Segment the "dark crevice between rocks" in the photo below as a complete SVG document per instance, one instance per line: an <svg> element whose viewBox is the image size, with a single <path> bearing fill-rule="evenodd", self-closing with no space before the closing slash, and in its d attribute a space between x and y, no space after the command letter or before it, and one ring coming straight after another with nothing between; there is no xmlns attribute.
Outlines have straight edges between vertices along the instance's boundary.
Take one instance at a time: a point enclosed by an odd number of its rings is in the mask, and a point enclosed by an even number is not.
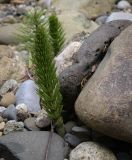
<svg viewBox="0 0 132 160"><path fill-rule="evenodd" d="M0 144L0 158L4 158L4 160L20 160L14 155L13 154L4 144Z"/></svg>

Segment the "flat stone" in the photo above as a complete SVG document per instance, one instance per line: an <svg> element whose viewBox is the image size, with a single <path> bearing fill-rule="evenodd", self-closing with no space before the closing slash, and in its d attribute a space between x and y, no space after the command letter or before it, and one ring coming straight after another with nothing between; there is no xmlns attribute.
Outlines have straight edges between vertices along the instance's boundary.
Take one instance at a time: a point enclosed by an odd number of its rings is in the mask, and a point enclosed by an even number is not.
<svg viewBox="0 0 132 160"><path fill-rule="evenodd" d="M7 160L44 160L44 158L47 146L49 135L50 132L46 132L40 131L42 132L36 131L31 131L29 132L23 132L11 133L7 135L0 138L0 158L4 158ZM63 160L64 158L64 142L62 138L56 134L54 133L52 138L51 141L51 145L49 149L48 158L48 160ZM6 154L9 153L11 154Z"/></svg>

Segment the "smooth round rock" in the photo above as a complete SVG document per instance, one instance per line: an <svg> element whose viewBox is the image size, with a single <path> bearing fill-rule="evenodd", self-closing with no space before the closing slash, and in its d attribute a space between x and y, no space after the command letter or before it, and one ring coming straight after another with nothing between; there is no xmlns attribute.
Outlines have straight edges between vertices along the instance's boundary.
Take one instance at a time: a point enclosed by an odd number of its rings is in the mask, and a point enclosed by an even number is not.
<svg viewBox="0 0 132 160"><path fill-rule="evenodd" d="M129 2L125 0L120 0L122 1L118 2L117 7L119 9L126 9L131 7L130 3Z"/></svg>
<svg viewBox="0 0 132 160"><path fill-rule="evenodd" d="M105 57L100 64L98 68L94 74L87 83L81 92L76 102L75 107L76 113L81 120L88 126L99 132L100 132L108 136L128 142L132 142L132 124L131 126L132 118L132 57L132 25L128 26L111 44Z"/></svg>
<svg viewBox="0 0 132 160"><path fill-rule="evenodd" d="M36 126L35 121L37 119L32 117L27 119L24 121L25 128L31 131L39 131L40 129Z"/></svg>
<svg viewBox="0 0 132 160"><path fill-rule="evenodd" d="M35 123L37 127L42 128L46 127L50 125L51 121L46 113L40 113L37 118L36 117Z"/></svg>
<svg viewBox="0 0 132 160"><path fill-rule="evenodd" d="M32 80L25 80L27 81L23 82L19 88L16 93L16 105L23 103L27 106L29 112L37 112L41 110L40 103L40 97L38 95L36 89L37 91L37 87L34 81Z"/></svg>
<svg viewBox="0 0 132 160"><path fill-rule="evenodd" d="M70 160L83 160L81 159L86 160L117 160L114 154L109 150L96 143L92 142L83 142L74 149L71 151L70 156Z"/></svg>
<svg viewBox="0 0 132 160"><path fill-rule="evenodd" d="M4 111L2 115L3 117L8 119L9 120L16 120L17 122L17 111L14 105L9 105L5 111Z"/></svg>

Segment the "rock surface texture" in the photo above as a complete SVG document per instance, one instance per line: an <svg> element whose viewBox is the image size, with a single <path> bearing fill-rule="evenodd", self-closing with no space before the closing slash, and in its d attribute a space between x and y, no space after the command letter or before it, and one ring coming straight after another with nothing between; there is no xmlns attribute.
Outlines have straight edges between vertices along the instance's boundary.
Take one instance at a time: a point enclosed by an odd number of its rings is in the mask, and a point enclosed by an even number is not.
<svg viewBox="0 0 132 160"><path fill-rule="evenodd" d="M7 160L43 160L44 158L47 145L48 142L49 132L48 132L30 131L32 132L27 132L11 133L8 135L0 138L0 158L4 158ZM63 139L56 134L53 134L53 136L51 142L51 147L48 155L48 159L51 160L63 160L64 158L64 144Z"/></svg>
<svg viewBox="0 0 132 160"><path fill-rule="evenodd" d="M64 106L64 107L66 110L70 110L72 108L77 97L80 92L82 86L81 85L81 84L84 79L88 79L93 73L93 68L96 67L98 61L100 61L104 55L105 55L110 44L113 40L115 37L119 35L121 31L131 24L131 22L129 21L114 21L103 25L100 27L89 36L83 43L79 50L74 59L73 65L70 66L65 69L59 76L60 83L61 87L61 92L63 96Z"/></svg>
<svg viewBox="0 0 132 160"><path fill-rule="evenodd" d="M72 151L70 155L70 160L117 160L113 153L109 150L96 143L92 142L83 142L74 149Z"/></svg>
<svg viewBox="0 0 132 160"><path fill-rule="evenodd" d="M108 50L107 54L92 77L88 82L82 91L77 100L75 105L75 109L77 114L82 121L87 125L109 136L129 142L132 142L132 124L131 126L132 118L132 25L131 25L123 31L112 43Z"/></svg>

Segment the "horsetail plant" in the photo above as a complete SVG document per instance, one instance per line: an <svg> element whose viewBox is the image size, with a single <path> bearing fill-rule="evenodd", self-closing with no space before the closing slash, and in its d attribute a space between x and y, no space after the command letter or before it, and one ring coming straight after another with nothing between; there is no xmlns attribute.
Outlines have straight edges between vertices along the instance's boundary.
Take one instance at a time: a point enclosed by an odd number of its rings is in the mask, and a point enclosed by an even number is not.
<svg viewBox="0 0 132 160"><path fill-rule="evenodd" d="M25 45L26 49L31 53L31 60L34 66L34 73L35 81L38 86L38 94L40 95L44 108L48 114L55 126L59 134L62 136L64 135L64 130L63 119L61 115L63 106L62 105L62 96L60 92L60 87L58 79L56 75L56 70L54 60L54 55L55 55L59 52L61 48L64 43L64 35L62 31L60 31L60 24L57 17L54 13L49 18L45 18L45 13L41 10L34 10L33 12L29 13L26 17L26 21L24 21L24 29L22 32L20 36ZM54 19L54 27L52 28L53 23L52 22ZM57 33L56 35L56 31L57 29ZM56 47L55 49L55 45L56 43ZM62 38L57 38L60 37Z"/></svg>
<svg viewBox="0 0 132 160"><path fill-rule="evenodd" d="M58 19L55 12L49 17L49 27L50 33L52 40L52 44L55 56L58 54L63 47L65 39L64 37L65 37L64 31L61 24Z"/></svg>

